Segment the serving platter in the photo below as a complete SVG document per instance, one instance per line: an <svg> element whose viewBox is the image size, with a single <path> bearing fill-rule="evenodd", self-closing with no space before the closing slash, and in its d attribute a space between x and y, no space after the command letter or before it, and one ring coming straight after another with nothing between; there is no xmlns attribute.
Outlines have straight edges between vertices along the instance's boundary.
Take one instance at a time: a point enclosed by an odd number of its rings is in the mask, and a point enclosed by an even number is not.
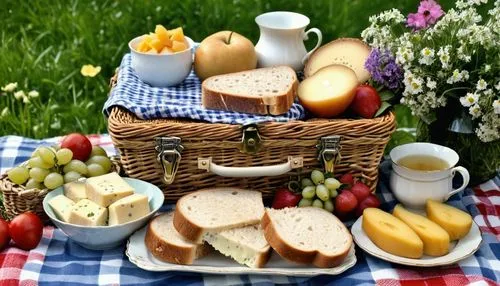
<svg viewBox="0 0 500 286"><path fill-rule="evenodd" d="M340 266L329 268L317 268L313 266L294 264L281 259L277 253L273 252L269 261L264 268L251 268L238 264L231 259L220 254L215 251L203 258L196 260L193 265L179 265L161 261L157 259L148 251L144 242L146 231L146 226L133 234L129 239L126 250L126 254L131 262L140 268L150 271L181 271L201 273L220 274L259 274L280 275L310 277L318 275L337 275L345 271L355 265L356 259L354 245L351 248L348 255Z"/></svg>
<svg viewBox="0 0 500 286"><path fill-rule="evenodd" d="M469 233L463 238L457 241L451 242L450 252L444 256L434 257L425 255L419 259L415 259L403 257L391 254L381 249L374 244L362 229L362 215L352 226L351 231L354 240L357 245L366 252L380 259L391 262L404 265L420 267L432 267L452 264L473 255L479 248L482 240L481 234L478 226L473 222Z"/></svg>

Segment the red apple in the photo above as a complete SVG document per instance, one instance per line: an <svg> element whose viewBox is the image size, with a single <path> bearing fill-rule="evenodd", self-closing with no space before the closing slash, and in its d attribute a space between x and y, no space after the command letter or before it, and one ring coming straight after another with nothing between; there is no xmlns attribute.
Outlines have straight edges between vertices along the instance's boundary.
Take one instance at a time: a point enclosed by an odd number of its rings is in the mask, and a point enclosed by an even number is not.
<svg viewBox="0 0 500 286"><path fill-rule="evenodd" d="M347 185L349 187L353 185L354 183L354 179L352 174L351 173L347 173L347 174L342 175L339 180L341 183Z"/></svg>
<svg viewBox="0 0 500 286"><path fill-rule="evenodd" d="M338 195L335 199L335 209L340 213L348 213L355 209L358 203L356 196L348 190L343 190L341 194Z"/></svg>
<svg viewBox="0 0 500 286"><path fill-rule="evenodd" d="M277 209L281 209L287 207L292 207L297 206L297 205L302 198L302 195L298 193L295 193L291 191L287 188L283 187L276 190L272 204L272 208Z"/></svg>
<svg viewBox="0 0 500 286"><path fill-rule="evenodd" d="M363 201L366 198L371 194L371 191L369 187L363 183L361 182L356 182L351 188L350 190L356 197L358 201L359 202Z"/></svg>
<svg viewBox="0 0 500 286"><path fill-rule="evenodd" d="M372 118L374 116L381 106L381 99L376 89L369 85L361 85L356 88L354 100L352 102L350 106L353 111L358 115L365 118Z"/></svg>
<svg viewBox="0 0 500 286"><path fill-rule="evenodd" d="M68 135L62 140L61 144L61 148L67 148L71 150L73 154L73 159L79 160L85 162L89 157L92 150L92 145L88 138L81 134L77 133L73 133Z"/></svg>
<svg viewBox="0 0 500 286"><path fill-rule="evenodd" d="M372 194L371 194L363 200L357 207L355 213L356 217L358 217L362 215L364 210L365 209L370 207L377 208L381 205L380 201L376 195Z"/></svg>

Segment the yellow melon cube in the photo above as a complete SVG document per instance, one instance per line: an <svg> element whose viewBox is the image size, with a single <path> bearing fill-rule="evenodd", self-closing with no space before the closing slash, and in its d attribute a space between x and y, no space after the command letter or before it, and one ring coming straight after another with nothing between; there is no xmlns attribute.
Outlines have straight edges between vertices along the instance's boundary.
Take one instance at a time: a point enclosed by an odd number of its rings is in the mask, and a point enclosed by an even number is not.
<svg viewBox="0 0 500 286"><path fill-rule="evenodd" d="M170 39L173 41L178 41L183 42L184 40L184 36L182 27L179 27L168 31L169 35L170 35Z"/></svg>
<svg viewBox="0 0 500 286"><path fill-rule="evenodd" d="M177 41L173 41L172 48L172 49L174 52L178 52L183 51L187 49L187 45L183 42Z"/></svg>
<svg viewBox="0 0 500 286"><path fill-rule="evenodd" d="M170 48L168 47L165 47L161 50L160 54L171 54L175 52Z"/></svg>
<svg viewBox="0 0 500 286"><path fill-rule="evenodd" d="M155 38L148 43L150 47L156 51L157 53L161 52L161 51L163 48L164 47L160 40L157 38Z"/></svg>
<svg viewBox="0 0 500 286"><path fill-rule="evenodd" d="M162 25L156 25L155 32L155 33L157 37L163 45L167 47L171 47L172 46L172 42L169 37L167 29Z"/></svg>
<svg viewBox="0 0 500 286"><path fill-rule="evenodd" d="M148 45L147 41L143 40L137 45L136 50L140 52L146 52L150 50L150 46Z"/></svg>

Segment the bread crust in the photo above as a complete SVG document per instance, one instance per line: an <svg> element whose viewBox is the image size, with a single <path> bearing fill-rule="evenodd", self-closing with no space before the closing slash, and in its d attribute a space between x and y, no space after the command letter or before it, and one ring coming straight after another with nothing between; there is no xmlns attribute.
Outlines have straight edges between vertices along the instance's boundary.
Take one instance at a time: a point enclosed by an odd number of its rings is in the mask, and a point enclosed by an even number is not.
<svg viewBox="0 0 500 286"><path fill-rule="evenodd" d="M183 197L177 201L175 212L174 210L173 223L174 227L177 231L180 234L186 239L193 242L198 243L202 243L202 237L204 233L204 229L197 225L190 222L183 213L179 210L179 206L182 201L184 197Z"/></svg>
<svg viewBox="0 0 500 286"><path fill-rule="evenodd" d="M269 260L271 256L272 252L271 248L269 248L268 251L265 252L260 254L257 260L256 267L257 268L261 268L265 266L265 265Z"/></svg>
<svg viewBox="0 0 500 286"><path fill-rule="evenodd" d="M209 78L202 83L202 104L205 108L210 109L225 110L256 114L269 115L278 115L286 113L291 107L296 97L298 86L299 84L295 72L293 70L294 79L293 83L286 93L274 96L252 97L247 97L235 94L218 92L207 87L206 85Z"/></svg>
<svg viewBox="0 0 500 286"><path fill-rule="evenodd" d="M152 226L153 221L158 218L154 218L148 225L145 238L145 242L146 246L153 256L160 260L172 263L179 264L189 265L193 263L196 258L203 256L208 253L209 249L206 245L202 245L191 247L185 247L173 244L165 240L161 239Z"/></svg>
<svg viewBox="0 0 500 286"><path fill-rule="evenodd" d="M352 244L352 237L350 237L350 243L348 248L343 252L333 256L329 256L317 251L304 251L296 248L288 244L279 234L276 230L269 215L267 209L261 222L265 237L271 247L283 258L292 262L304 264L312 264L317 267L324 268L331 268L340 265L348 254Z"/></svg>

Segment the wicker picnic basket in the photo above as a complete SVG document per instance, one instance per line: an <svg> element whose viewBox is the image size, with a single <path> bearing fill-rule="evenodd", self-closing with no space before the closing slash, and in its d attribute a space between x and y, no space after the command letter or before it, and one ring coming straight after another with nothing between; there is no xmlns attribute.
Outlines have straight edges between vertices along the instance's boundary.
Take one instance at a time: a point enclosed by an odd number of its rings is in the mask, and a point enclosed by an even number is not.
<svg viewBox="0 0 500 286"><path fill-rule="evenodd" d="M385 148L395 127L395 118L392 112L374 119L313 119L304 121L298 120L285 123L271 122L250 126L208 123L190 120L168 119L142 120L121 107L113 107L108 120L108 129L114 144L118 149L123 170L128 176L148 181L161 187L165 195L167 201L173 201L190 192L204 188L230 186L248 188L261 191L266 198L270 197L278 186L283 186L292 178L316 168L320 169L335 170L336 175L351 171L374 191L378 178L378 166L384 153ZM288 172L274 172L280 168ZM290 168L283 169L288 164Z"/></svg>
<svg viewBox="0 0 500 286"><path fill-rule="evenodd" d="M33 189L27 190L22 186L14 183L9 180L6 174L3 174L0 178L0 190L3 195L3 203L5 210L7 216L12 217L27 211L31 211L37 214L46 225L50 220L43 210L42 201L48 191L47 189L43 190Z"/></svg>

